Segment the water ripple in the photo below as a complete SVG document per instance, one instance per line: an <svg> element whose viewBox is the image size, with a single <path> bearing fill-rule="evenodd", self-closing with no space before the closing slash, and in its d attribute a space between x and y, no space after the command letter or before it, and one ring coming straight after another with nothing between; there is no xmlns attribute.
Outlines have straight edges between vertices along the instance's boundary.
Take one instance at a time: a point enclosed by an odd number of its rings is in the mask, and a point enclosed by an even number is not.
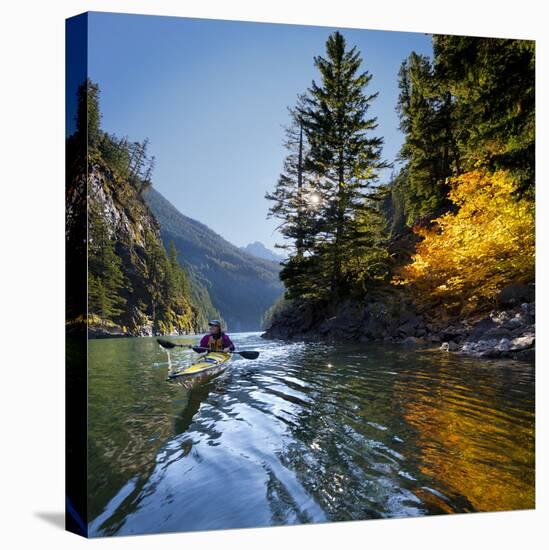
<svg viewBox="0 0 549 550"><path fill-rule="evenodd" d="M258 361L234 360L229 371L190 390L165 382L166 358L151 339L90 341L89 408L90 434L89 488L93 535L139 533L287 524L522 508L534 506L534 368L523 363L486 361L392 347L356 347L263 341L255 334L234 335L240 347L262 351ZM183 351L171 360L183 363L191 358Z"/></svg>

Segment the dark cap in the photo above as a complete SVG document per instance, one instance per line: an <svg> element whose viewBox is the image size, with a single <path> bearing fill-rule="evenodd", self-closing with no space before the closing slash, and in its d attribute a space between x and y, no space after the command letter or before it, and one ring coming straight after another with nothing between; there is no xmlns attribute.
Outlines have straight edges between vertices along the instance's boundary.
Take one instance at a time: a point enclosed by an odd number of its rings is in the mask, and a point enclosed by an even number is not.
<svg viewBox="0 0 549 550"><path fill-rule="evenodd" d="M216 326L221 328L221 322L218 320L210 320L208 324L210 326Z"/></svg>

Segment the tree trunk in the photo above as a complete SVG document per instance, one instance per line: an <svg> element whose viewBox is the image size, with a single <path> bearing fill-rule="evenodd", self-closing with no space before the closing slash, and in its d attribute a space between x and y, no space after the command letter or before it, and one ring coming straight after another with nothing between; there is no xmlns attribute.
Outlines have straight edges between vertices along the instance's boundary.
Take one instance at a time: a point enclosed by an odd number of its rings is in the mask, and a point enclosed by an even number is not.
<svg viewBox="0 0 549 550"><path fill-rule="evenodd" d="M302 210L302 198L303 176L303 127L300 123L299 145L298 158L297 176L297 180L299 203L299 209ZM297 254L300 258L303 253L303 240L302 235L303 231L301 213L300 211L298 218L299 228L299 235L296 241L296 248Z"/></svg>
<svg viewBox="0 0 549 550"><path fill-rule="evenodd" d="M337 199L338 201L337 210L336 231L334 243L334 257L331 281L331 292L333 301L338 301L340 290L342 261L341 258L341 243L343 235L344 227L345 199L344 190L344 168L343 151L340 150L338 162L338 188Z"/></svg>

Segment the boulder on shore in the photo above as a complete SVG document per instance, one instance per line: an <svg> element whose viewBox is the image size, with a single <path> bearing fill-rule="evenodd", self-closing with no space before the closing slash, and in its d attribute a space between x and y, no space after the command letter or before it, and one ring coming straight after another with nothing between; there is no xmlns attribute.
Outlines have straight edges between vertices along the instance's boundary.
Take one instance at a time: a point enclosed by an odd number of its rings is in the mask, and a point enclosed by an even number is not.
<svg viewBox="0 0 549 550"><path fill-rule="evenodd" d="M535 290L533 285L517 284L512 284L502 289L497 298L497 302L500 307L506 308L519 306L523 303L528 303L533 301L535 297Z"/></svg>
<svg viewBox="0 0 549 550"><path fill-rule="evenodd" d="M455 342L454 341L450 341L448 342L443 342L439 349L446 352L456 351L459 349L459 345Z"/></svg>
<svg viewBox="0 0 549 550"><path fill-rule="evenodd" d="M403 345L408 346L417 346L422 345L425 343L423 339L418 337L411 336L407 336L402 342Z"/></svg>
<svg viewBox="0 0 549 550"><path fill-rule="evenodd" d="M535 354L535 320L533 314L533 308L526 307L522 303L520 307L512 310L492 312L491 316L482 320L475 325L466 339L460 342L450 341L444 342L440 348L441 351L455 351L468 355L485 358L510 358L533 361ZM529 310L527 315L522 314L523 310Z"/></svg>

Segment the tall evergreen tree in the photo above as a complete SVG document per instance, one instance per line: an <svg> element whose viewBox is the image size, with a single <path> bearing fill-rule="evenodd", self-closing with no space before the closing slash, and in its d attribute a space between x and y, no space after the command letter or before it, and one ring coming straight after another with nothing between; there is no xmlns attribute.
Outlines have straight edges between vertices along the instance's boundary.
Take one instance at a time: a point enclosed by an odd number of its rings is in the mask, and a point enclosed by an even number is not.
<svg viewBox="0 0 549 550"><path fill-rule="evenodd" d="M359 72L362 60L356 48L347 49L344 37L338 31L329 37L326 44L327 55L315 57L314 62L320 73L320 83L314 82L304 95L299 97L296 107L290 111L291 123L287 133L288 155L281 175L274 191L265 197L273 202L269 214L282 220L281 232L290 244L286 246L290 253L281 272L281 279L285 283L288 298L310 298L337 301L343 294L360 288L364 292L366 279L379 277L386 257L382 235L385 223L371 188L377 180L379 170L387 165L381 161L382 139L371 135L377 124L376 119L368 116L368 109L377 94L366 94L366 89L372 77L368 72Z"/></svg>
<svg viewBox="0 0 549 550"><path fill-rule="evenodd" d="M455 36L434 36L433 41L436 78L440 85L451 94L455 102L455 121L453 130L457 140L466 170L472 169L478 163L493 169L505 169L511 171L519 184L519 192L533 197L535 173L535 42L525 40L501 39Z"/></svg>
<svg viewBox="0 0 549 550"><path fill-rule="evenodd" d="M447 178L451 175L456 158L454 140L452 136L451 117L452 103L450 94L440 89L436 82L430 60L426 57L413 52L402 64L399 73L399 83L400 93L397 108L400 118L400 128L406 137L400 153L400 159L406 161L406 185L397 189L402 195L399 199L404 203L407 216L407 222L410 226L419 219L439 213L448 207L447 195L448 191Z"/></svg>
<svg viewBox="0 0 549 550"><path fill-rule="evenodd" d="M155 327L158 327L158 321L162 319L163 315L169 307L169 303L173 301L175 284L170 279L169 263L164 249L152 233L146 231L145 238L145 247L147 251L146 263L147 287L150 298L150 316Z"/></svg>
<svg viewBox="0 0 549 550"><path fill-rule="evenodd" d="M309 147L303 128L298 109L303 98L300 97L296 108L289 110L290 116L290 122L285 131L285 140L284 145L288 153L284 163L283 170L273 192L266 194L266 198L273 203L269 211L269 217L275 217L281 220L280 231L286 238L285 244L280 246L291 253L301 256L310 252L314 243L315 225L318 220L318 212L315 208L315 199L319 198L315 193L315 184L312 173L307 168L308 163Z"/></svg>
<svg viewBox="0 0 549 550"><path fill-rule="evenodd" d="M89 312L96 315L103 320L114 321L123 312L126 301L122 292L124 290L128 291L128 285L122 270L122 261L116 253L114 239L109 233L100 213L91 208L88 217L89 236L88 253L88 304Z"/></svg>
<svg viewBox="0 0 549 550"><path fill-rule="evenodd" d="M140 191L142 192L151 187L152 185L152 175L154 171L156 164L156 159L154 155L148 159L148 164L144 174Z"/></svg>
<svg viewBox="0 0 549 550"><path fill-rule="evenodd" d="M316 246L317 259L323 266L326 277L326 287L332 299L337 299L345 290L344 265L361 253L357 244L357 232L365 227L365 223L357 224L358 217L365 222L368 211L366 192L378 178L378 171L387 165L381 161L382 138L370 135L377 126L376 118L368 116L368 109L378 93L368 94L365 91L373 76L367 71L359 72L362 61L360 54L355 47L348 50L343 35L336 31L328 39L326 45L326 57L318 56L313 59L321 77L319 84L314 81L305 96L299 114L310 148L307 163L316 180L316 192L320 195L319 206L323 238Z"/></svg>
<svg viewBox="0 0 549 550"><path fill-rule="evenodd" d="M99 106L99 99L100 93L99 86L89 79L78 88L78 103L76 119L76 131L83 141L87 142L87 147L92 148L97 147L101 137L100 123L101 117Z"/></svg>
<svg viewBox="0 0 549 550"><path fill-rule="evenodd" d="M130 174L129 173L128 167L130 155L129 151L127 138L118 139L114 134L109 134L104 132L99 143L99 149L102 159L110 168L116 172L119 177L125 180L128 180Z"/></svg>

